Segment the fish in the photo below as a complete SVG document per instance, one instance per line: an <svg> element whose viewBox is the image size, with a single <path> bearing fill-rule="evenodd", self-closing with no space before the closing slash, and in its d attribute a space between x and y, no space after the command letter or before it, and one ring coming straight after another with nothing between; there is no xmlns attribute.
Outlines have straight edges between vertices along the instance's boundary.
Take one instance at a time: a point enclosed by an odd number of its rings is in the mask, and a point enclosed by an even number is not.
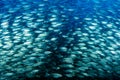
<svg viewBox="0 0 120 80"><path fill-rule="evenodd" d="M36 1L28 0L19 0L16 2L7 0L9 1L2 0L0 11L0 80L30 80L35 78L42 79L42 78L49 79L70 79L68 78L85 79L87 78L96 79L100 78L115 79L119 78L120 72L120 30L119 26L120 26L119 20L120 15L117 15L120 11L117 7L119 7L120 1L114 2L112 6L110 2L107 3L107 0L93 1L95 0L87 0L87 2L78 0L73 1L73 3L67 0L60 2L60 0L53 2L49 0L34 0ZM108 5L113 7L104 7L104 1ZM92 3L94 5L88 8L88 4ZM78 4L87 4L83 6ZM78 1L80 3L74 3Z"/></svg>

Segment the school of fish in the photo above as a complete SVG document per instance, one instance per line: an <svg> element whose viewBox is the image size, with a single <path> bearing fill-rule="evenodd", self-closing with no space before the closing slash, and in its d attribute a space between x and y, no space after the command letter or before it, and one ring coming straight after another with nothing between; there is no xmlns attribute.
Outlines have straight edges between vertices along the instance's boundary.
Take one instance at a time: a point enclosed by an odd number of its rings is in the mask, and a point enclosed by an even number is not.
<svg viewBox="0 0 120 80"><path fill-rule="evenodd" d="M0 3L0 61L0 80L25 80L25 78L31 78L35 77L39 78L41 77L50 78L54 78L56 79L64 77L65 78L70 78L75 77L80 79L88 77L93 78L99 77L97 78L106 78L111 79L115 77L120 78L120 20L120 0L116 0L116 2L110 2L106 0L91 0L91 2L88 0L62 0L64 1L58 0L34 0L36 1L28 0L1 0Z"/></svg>

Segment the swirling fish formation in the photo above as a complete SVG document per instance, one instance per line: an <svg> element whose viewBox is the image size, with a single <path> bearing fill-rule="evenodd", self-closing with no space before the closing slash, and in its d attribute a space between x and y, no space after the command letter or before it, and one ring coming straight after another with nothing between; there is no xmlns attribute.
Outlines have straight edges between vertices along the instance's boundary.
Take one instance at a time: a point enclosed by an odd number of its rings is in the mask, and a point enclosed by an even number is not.
<svg viewBox="0 0 120 80"><path fill-rule="evenodd" d="M50 0L34 0L36 1L28 0L1 0L0 3L1 8L0 9L0 80L25 80L26 77L31 79L35 77L40 79L41 77L57 79L62 78L74 78L78 79L89 78L104 78L113 79L117 77L119 78L120 72L120 9L119 5L120 1L116 0L116 2L109 2L109 4L107 0L102 0L98 1L92 0L93 1L86 0L86 2L82 0L66 0L62 1L58 0L54 1ZM104 5L105 3L106 1L106 5Z"/></svg>

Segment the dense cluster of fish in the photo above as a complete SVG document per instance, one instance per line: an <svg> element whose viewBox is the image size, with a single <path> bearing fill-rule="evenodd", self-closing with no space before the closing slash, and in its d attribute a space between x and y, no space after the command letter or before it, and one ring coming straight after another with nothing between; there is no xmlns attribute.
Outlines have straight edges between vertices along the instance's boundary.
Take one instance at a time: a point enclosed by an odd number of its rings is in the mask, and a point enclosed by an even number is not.
<svg viewBox="0 0 120 80"><path fill-rule="evenodd" d="M55 0L34 0L36 1L28 0L11 0L6 2L5 0L1 0L0 5L1 6L0 11L0 80L23 80L27 77L28 78L38 77L38 78L42 77L51 78L59 78L63 77L70 78L74 77L81 78L79 79L89 77L94 78L98 77L103 78L110 78L119 77L120 73L120 16L120 9L119 5L120 1L116 0L116 2L112 2L107 5L107 0L91 0L91 2L88 0L84 1L76 0L65 0L61 2L59 0L53 1ZM105 1L106 3L106 8L103 7ZM81 5L85 3L87 5Z"/></svg>

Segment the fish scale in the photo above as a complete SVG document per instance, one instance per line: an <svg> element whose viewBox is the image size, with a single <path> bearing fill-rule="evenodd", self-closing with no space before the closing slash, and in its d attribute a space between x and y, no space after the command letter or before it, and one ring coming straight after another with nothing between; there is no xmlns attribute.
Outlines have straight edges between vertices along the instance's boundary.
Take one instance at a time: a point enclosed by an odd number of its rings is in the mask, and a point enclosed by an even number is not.
<svg viewBox="0 0 120 80"><path fill-rule="evenodd" d="M113 8L108 5L112 3L110 2L107 4L107 0L93 1L95 0L79 1L81 0L71 1L67 0L60 2L60 0L53 2L49 0L35 0L34 2L31 0L19 0L16 2L8 0L9 1L2 0L0 5L4 7L0 7L0 80L22 80L38 78L40 79L44 77L44 78L49 79L70 79L68 78L85 79L89 78L93 79L100 78L114 79L119 78L120 72L120 62L119 58L120 53L119 46L120 48L119 42L120 44L119 37L120 37L119 20L120 15L117 15L119 11L118 7L119 7L119 0L117 0L118 3L113 2ZM104 7L105 1L107 5L106 8L102 8ZM78 4L88 4L83 6ZM93 4L91 9L89 6Z"/></svg>

